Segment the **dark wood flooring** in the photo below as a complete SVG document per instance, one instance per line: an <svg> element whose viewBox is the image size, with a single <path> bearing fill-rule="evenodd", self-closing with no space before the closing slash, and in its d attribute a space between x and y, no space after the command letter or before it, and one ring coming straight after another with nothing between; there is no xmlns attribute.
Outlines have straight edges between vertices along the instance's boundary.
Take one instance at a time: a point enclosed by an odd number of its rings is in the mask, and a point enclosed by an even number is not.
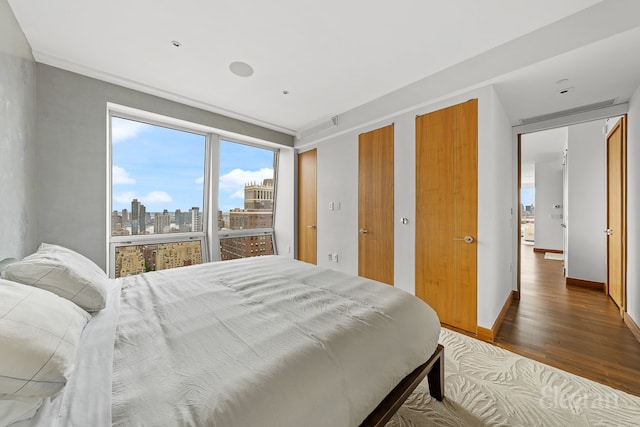
<svg viewBox="0 0 640 427"><path fill-rule="evenodd" d="M640 344L621 319L616 305L600 290L564 285L563 261L545 260L543 253L534 253L532 246L523 245L521 253L521 301L513 301L505 317L495 340L496 345L538 361L636 395L640 397Z"/></svg>

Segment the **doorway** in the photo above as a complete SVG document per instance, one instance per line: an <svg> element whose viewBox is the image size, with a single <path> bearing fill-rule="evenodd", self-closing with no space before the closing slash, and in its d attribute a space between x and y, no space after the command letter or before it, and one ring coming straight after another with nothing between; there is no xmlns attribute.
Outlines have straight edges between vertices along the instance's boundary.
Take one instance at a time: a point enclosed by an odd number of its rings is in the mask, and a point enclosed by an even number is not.
<svg viewBox="0 0 640 427"><path fill-rule="evenodd" d="M620 308L620 313L624 313L625 274L624 255L626 236L624 212L626 165L624 157L626 142L626 116L593 121L522 135L518 137L519 220L521 231L518 236L518 293L522 295L526 277L532 270L523 265L530 257L523 253L531 243L528 234L535 235L532 251L562 264L563 279L557 286L577 286L604 291ZM529 206L526 202L526 188L533 188L535 193L534 202ZM533 228L535 233L526 232Z"/></svg>

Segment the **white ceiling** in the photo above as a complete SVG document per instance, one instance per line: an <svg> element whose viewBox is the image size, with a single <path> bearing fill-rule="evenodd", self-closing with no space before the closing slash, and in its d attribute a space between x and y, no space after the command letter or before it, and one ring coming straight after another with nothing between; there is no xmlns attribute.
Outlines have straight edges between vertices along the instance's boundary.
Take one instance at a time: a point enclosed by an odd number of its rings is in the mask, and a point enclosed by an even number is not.
<svg viewBox="0 0 640 427"><path fill-rule="evenodd" d="M451 0L410 0L380 1L365 0L305 2L298 0L247 1L201 0L180 1L152 0L91 2L84 0L8 0L34 52L37 61L215 111L292 134L420 80L533 32L544 32L546 26L598 4L636 7L628 0ZM640 83L640 30L632 30L534 64L491 79L514 125L519 119L613 98L625 100ZM234 61L246 61L256 70L252 77L244 78L233 75L227 66ZM574 90L559 100L554 81L566 77ZM170 44L173 39L183 43L178 49Z"/></svg>

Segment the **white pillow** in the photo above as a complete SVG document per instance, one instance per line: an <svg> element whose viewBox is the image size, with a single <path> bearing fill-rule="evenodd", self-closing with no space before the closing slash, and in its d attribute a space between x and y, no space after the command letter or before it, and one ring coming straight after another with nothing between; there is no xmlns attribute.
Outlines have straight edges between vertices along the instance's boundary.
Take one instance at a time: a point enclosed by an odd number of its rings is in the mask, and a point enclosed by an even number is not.
<svg viewBox="0 0 640 427"><path fill-rule="evenodd" d="M108 282L106 274L92 261L76 252L60 246L43 243L35 253L26 257L20 261L7 265L2 273L2 277L6 279L41 288L52 292L75 303L89 312L98 311L105 307Z"/></svg>
<svg viewBox="0 0 640 427"><path fill-rule="evenodd" d="M33 417L43 402L43 398L24 398L22 399L0 399L0 425L7 426L17 422L29 419Z"/></svg>
<svg viewBox="0 0 640 427"><path fill-rule="evenodd" d="M44 290L0 279L0 399L33 398L52 396L63 388L71 374L81 333L91 316L71 302Z"/></svg>

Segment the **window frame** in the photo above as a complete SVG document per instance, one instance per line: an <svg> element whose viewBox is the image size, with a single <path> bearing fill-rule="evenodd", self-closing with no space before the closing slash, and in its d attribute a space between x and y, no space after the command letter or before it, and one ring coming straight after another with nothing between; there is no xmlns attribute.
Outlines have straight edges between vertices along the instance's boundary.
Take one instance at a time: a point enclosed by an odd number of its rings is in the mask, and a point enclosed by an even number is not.
<svg viewBox="0 0 640 427"><path fill-rule="evenodd" d="M279 161L280 148L252 141L256 138L237 136L221 130L175 118L107 102L106 132L107 152L107 221L107 270L111 278L115 277L115 255L117 247L179 242L200 240L202 252L202 262L221 261L220 239L239 237L271 235L273 253L277 254L275 231ZM205 140L203 195L202 232L185 232L141 235L111 236L111 224L113 208L113 192L112 173L113 169L112 152L112 117L125 119L204 136ZM272 228L234 230L218 230L217 222L221 152L221 140L272 151L274 156L274 179Z"/></svg>

